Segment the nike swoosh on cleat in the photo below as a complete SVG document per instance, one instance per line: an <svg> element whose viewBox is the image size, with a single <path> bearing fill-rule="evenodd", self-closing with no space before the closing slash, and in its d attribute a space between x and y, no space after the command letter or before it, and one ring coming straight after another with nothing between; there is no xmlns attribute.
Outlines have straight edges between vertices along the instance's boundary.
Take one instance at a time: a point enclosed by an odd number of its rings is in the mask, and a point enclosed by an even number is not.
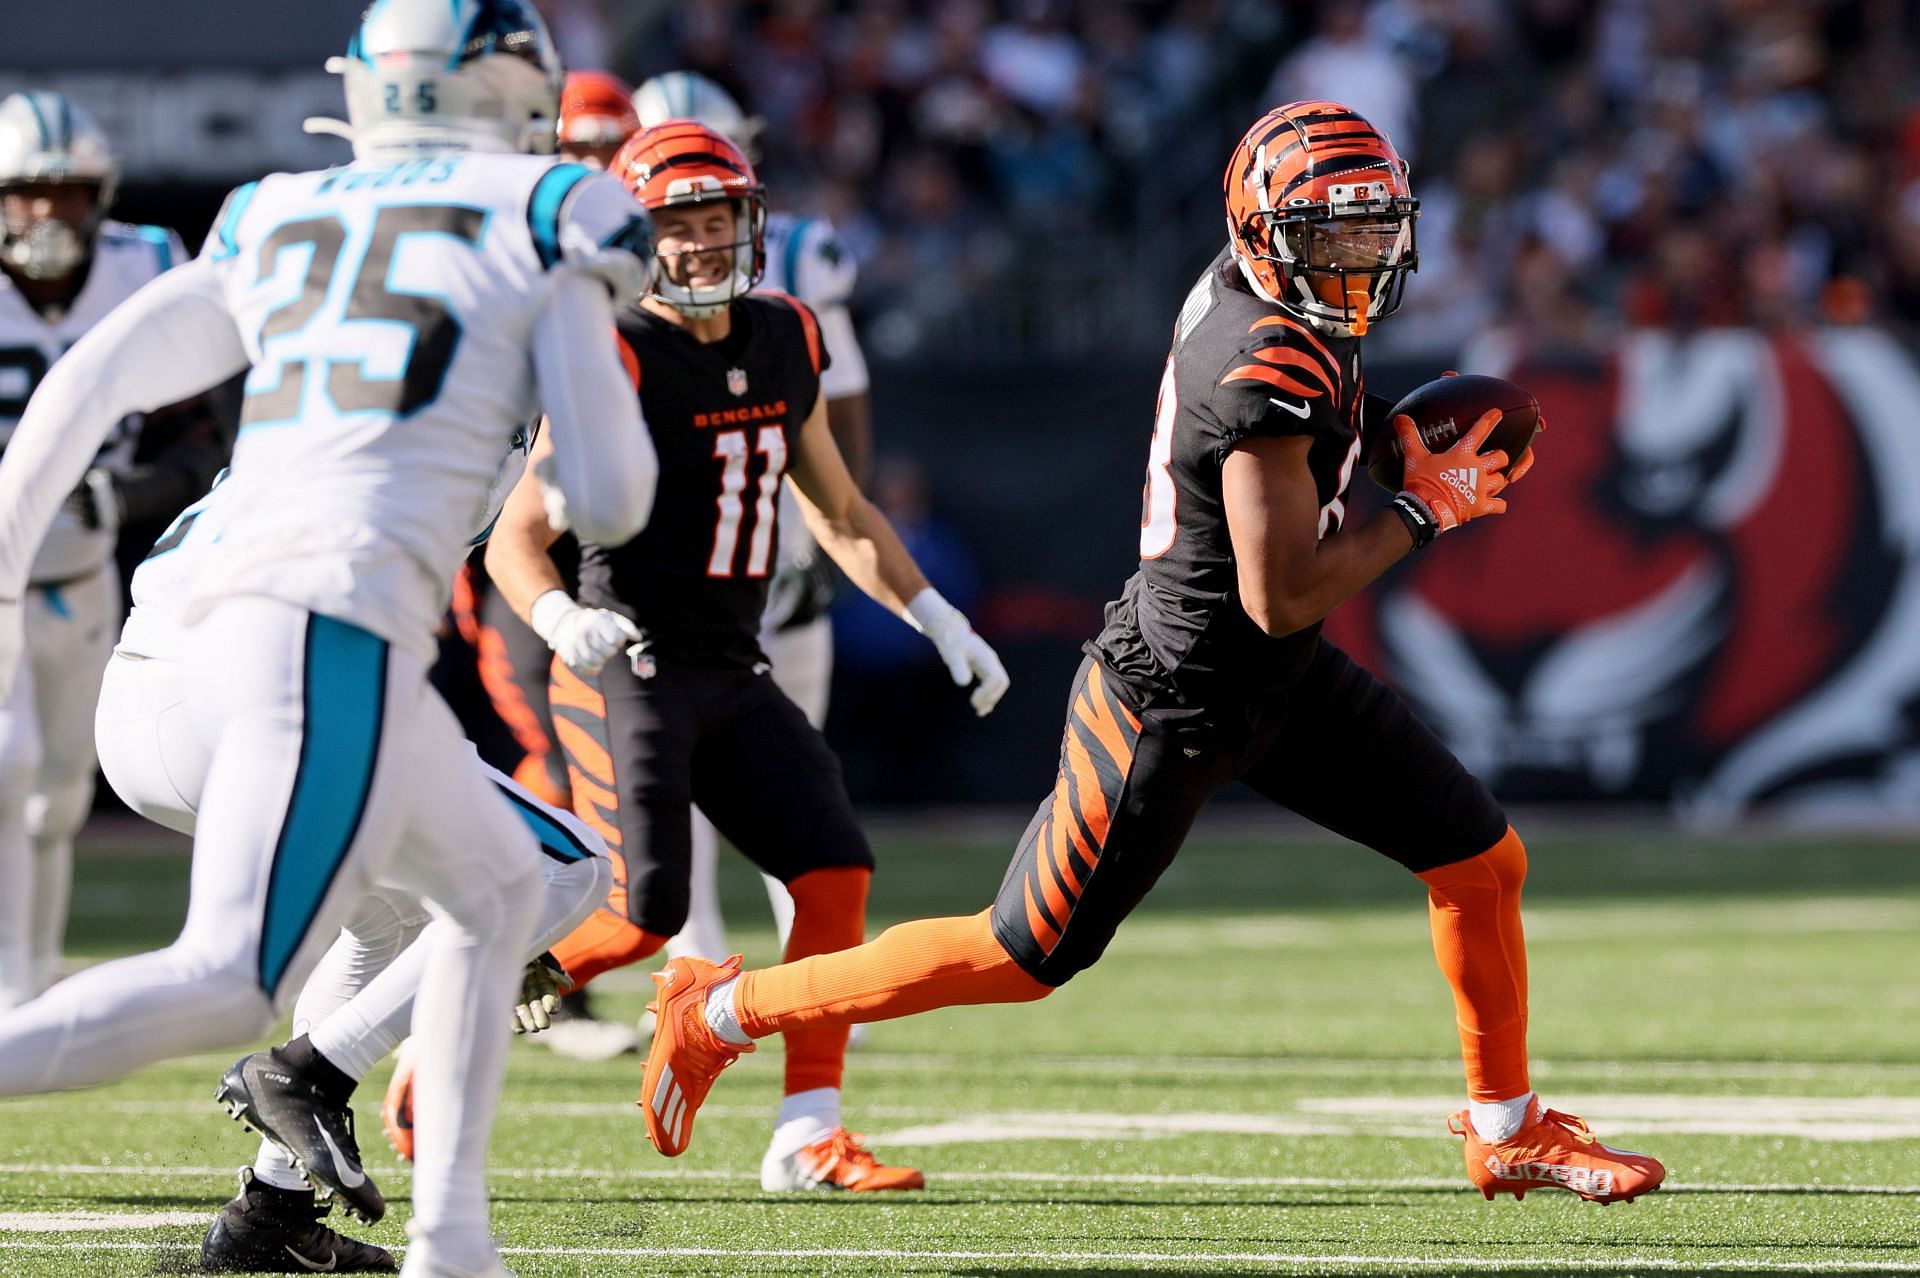
<svg viewBox="0 0 1920 1278"><path fill-rule="evenodd" d="M324 1273L334 1271L337 1266L337 1253L330 1251L326 1263L320 1264L303 1255L289 1245L283 1244L283 1249L299 1264L308 1272Z"/></svg>
<svg viewBox="0 0 1920 1278"><path fill-rule="evenodd" d="M1304 419L1310 415L1310 408L1304 404L1294 404L1271 397L1269 397L1271 403L1292 414Z"/></svg>
<svg viewBox="0 0 1920 1278"><path fill-rule="evenodd" d="M316 1128L334 1163L334 1169L342 1187L349 1189L357 1188L365 1183L367 1178L363 1171L353 1168L323 1126L316 1121Z"/></svg>

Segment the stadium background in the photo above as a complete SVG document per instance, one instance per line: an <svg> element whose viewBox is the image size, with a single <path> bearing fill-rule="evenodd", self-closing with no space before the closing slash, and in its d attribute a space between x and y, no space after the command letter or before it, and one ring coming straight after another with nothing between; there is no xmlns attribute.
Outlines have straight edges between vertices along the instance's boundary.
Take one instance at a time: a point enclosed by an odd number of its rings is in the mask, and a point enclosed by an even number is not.
<svg viewBox="0 0 1920 1278"><path fill-rule="evenodd" d="M681 65L713 74L766 120L764 172L776 206L831 216L862 263L855 309L873 368L880 497L1013 670L1015 690L991 720L973 723L923 644L844 600L832 736L864 805L1032 800L1050 781L1066 676L1134 560L1134 517L1159 368L1177 299L1220 244L1219 168L1244 123L1273 101L1316 95L1349 100L1402 143L1424 208L1408 305L1370 340L1370 388L1394 396L1447 368L1505 371L1537 390L1553 428L1510 517L1415 558L1334 619L1329 633L1406 691L1506 799L1660 803L1688 820L1722 821L1760 804L1824 819L1877 820L1920 813L1920 388L1910 328L1920 317L1920 149L1914 5L1887 0L1392 0L1311 4L1231 0L782 0L542 0L569 62L639 78ZM318 69L358 14L357 0L277 6L269 21L247 0L92 1L39 9L0 52L0 84L64 89L95 112L125 157L120 216L172 225L196 244L226 188L264 172L343 159L339 142L300 133L303 116L338 112L338 84Z"/></svg>

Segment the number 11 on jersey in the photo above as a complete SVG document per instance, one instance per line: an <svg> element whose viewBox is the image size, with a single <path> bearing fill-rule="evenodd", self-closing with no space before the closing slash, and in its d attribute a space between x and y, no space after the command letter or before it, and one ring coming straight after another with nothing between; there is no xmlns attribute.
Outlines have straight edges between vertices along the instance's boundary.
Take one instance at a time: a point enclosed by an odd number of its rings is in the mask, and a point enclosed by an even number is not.
<svg viewBox="0 0 1920 1278"><path fill-rule="evenodd" d="M747 486L749 462L755 452L767 460L759 478L752 533L744 572L747 577L766 577L769 571L777 513L777 494L787 463L787 446L783 429L777 426L761 426L750 453L745 430L726 431L715 435L714 456L723 463L714 542L707 570L709 578L734 577L741 522L745 512L743 495Z"/></svg>

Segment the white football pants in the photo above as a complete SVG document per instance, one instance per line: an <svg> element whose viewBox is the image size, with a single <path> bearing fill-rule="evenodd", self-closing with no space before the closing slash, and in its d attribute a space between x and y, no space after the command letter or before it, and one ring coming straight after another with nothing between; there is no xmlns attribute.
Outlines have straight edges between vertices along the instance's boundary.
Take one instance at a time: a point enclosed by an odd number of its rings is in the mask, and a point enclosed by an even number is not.
<svg viewBox="0 0 1920 1278"><path fill-rule="evenodd" d="M762 648L771 662L774 681L818 729L824 725L830 692L833 654L831 622L825 616L804 625L761 635ZM729 952L717 891L717 830L696 806L692 814L689 908L683 928L666 944L669 957L693 956L720 962ZM792 927L794 908L790 894L778 879L763 875L782 953Z"/></svg>
<svg viewBox="0 0 1920 1278"><path fill-rule="evenodd" d="M419 896L444 929L432 944L419 994L414 1235L459 1250L486 1246L485 1150L504 1072L509 1033L503 1009L512 1003L538 911L539 858L532 834L475 767L451 712L428 685L426 662L356 627L267 597L227 598L185 635L186 703L199 736L213 744L198 816L188 918L179 940L164 950L93 967L0 1019L0 1096L106 1082L161 1059L249 1043L264 1034L358 903L379 882Z"/></svg>
<svg viewBox="0 0 1920 1278"><path fill-rule="evenodd" d="M329 1062L358 1081L406 1036L433 937L424 945L413 944L430 919L419 899L391 888L379 888L361 899L304 985L293 1010L293 1036L307 1034ZM98 719L100 762L111 786L129 807L159 823L191 834L206 774L209 753L187 709L184 677L179 663L118 651L109 664L101 692ZM528 959L567 935L603 901L612 884L612 868L599 835L570 812L548 806L474 755L472 762L507 799L541 845L541 913ZM291 1163L277 1146L263 1141L254 1169L270 1182L290 1188L299 1182Z"/></svg>
<svg viewBox="0 0 1920 1278"><path fill-rule="evenodd" d="M26 1001L48 987L57 976L68 911L73 839L91 807L95 767L92 720L102 672L120 626L121 595L116 573L109 567L62 587L30 587L24 601L25 648L14 696L0 708L0 1011Z"/></svg>

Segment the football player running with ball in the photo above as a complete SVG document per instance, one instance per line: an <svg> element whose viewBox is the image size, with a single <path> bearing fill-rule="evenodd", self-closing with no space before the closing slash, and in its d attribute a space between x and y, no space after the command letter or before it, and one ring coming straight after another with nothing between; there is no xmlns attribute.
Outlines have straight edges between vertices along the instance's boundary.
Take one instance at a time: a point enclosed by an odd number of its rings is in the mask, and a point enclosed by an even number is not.
<svg viewBox="0 0 1920 1278"><path fill-rule="evenodd" d="M1546 1108L1530 1089L1526 1036L1528 992L1520 903L1527 853L1492 796L1394 694L1318 635L1323 618L1409 553L1470 520L1504 511L1505 454L1476 452L1499 416L1486 413L1451 450L1432 456L1407 417L1383 424L1384 402L1363 394L1359 337L1397 307L1413 257L1414 198L1392 143L1348 107L1303 101L1270 111L1245 134L1224 175L1230 243L1191 290L1178 318L1150 449L1138 571L1113 605L1071 688L1057 785L1030 822L994 905L976 916L903 923L864 946L751 972L681 957L657 975L659 1024L640 1095L652 1141L670 1157L688 1147L695 1113L719 1072L766 1034L812 1032L954 1005L1038 1000L1098 960L1120 924L1170 864L1207 797L1233 781L1400 862L1427 886L1435 954L1455 997L1470 1103L1448 1121L1466 1140L1467 1176L1488 1197L1546 1186L1605 1204L1655 1190L1665 1171L1655 1159L1602 1146L1579 1120ZM1404 489L1379 517L1346 529L1344 498L1368 428L1394 429L1405 453Z"/></svg>
<svg viewBox="0 0 1920 1278"><path fill-rule="evenodd" d="M617 550L584 537L579 603L568 596L546 552L556 524L537 484L525 481L509 500L486 556L493 583L559 655L551 698L560 742L568 755L575 806L613 848L618 882L606 905L553 952L577 982L651 956L684 924L688 905L690 804L696 802L735 846L792 892L796 913L785 953L792 959L860 944L873 857L853 814L838 762L817 729L772 680L759 638L777 542L781 480L792 482L813 535L856 584L924 632L948 663L974 680L973 706L986 713L1008 683L996 655L929 585L883 516L859 494L828 428L820 375L827 359L813 312L788 295L750 293L762 270L764 195L746 155L717 131L683 119L638 134L613 166L654 216L660 265L652 292L618 316L618 339L661 458L659 497L647 531ZM800 1027L787 1037L786 1094L760 1174L766 1190L918 1188L919 1172L880 1165L841 1124L839 1106L847 1026ZM568 446L544 441L535 448L535 475Z"/></svg>

